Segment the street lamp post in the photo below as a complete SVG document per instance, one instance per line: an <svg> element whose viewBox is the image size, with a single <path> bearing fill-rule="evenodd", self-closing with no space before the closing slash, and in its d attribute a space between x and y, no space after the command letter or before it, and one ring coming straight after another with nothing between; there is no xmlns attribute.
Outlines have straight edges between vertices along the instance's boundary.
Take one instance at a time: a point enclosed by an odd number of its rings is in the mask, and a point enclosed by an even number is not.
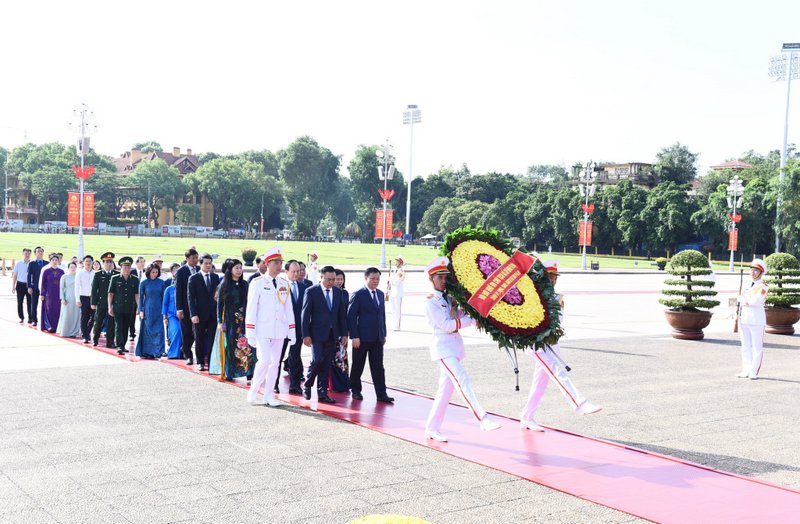
<svg viewBox="0 0 800 524"><path fill-rule="evenodd" d="M413 148L413 135L414 123L421 123L421 112L416 105L408 105L406 110L403 114L403 125L410 125L409 160L409 172L407 190L406 215L406 227L405 229L406 241L411 240L410 231L411 209L411 186L413 178L412 174Z"/></svg>
<svg viewBox="0 0 800 524"><path fill-rule="evenodd" d="M382 239L380 264L381 269L386 267L386 221L387 207L388 181L393 178L395 170L395 159L393 149L387 138L386 144L382 146L375 152L379 160L378 172L380 180L384 181L384 189L381 194L382 198L382 207L383 211L381 235Z"/></svg>
<svg viewBox="0 0 800 524"><path fill-rule="evenodd" d="M586 198L583 208L584 212L583 233L582 270L587 270L587 245L588 229L589 207L589 198L594 195L596 188L593 180L598 176L595 170L596 164L593 162L587 162L584 166L580 173L580 186L581 195Z"/></svg>
<svg viewBox="0 0 800 524"><path fill-rule="evenodd" d="M796 51L800 51L800 43L784 43L782 47L782 55L770 57L769 70L769 76L779 81L787 79L787 89L783 139L783 146L780 164L779 189L776 204L775 243L775 252L780 252L780 217L783 200L783 188L785 176L785 168L787 157L788 124L791 86L791 80L800 78L800 57Z"/></svg>
<svg viewBox="0 0 800 524"><path fill-rule="evenodd" d="M727 198L728 206L732 209L730 228L729 245L730 243L730 256L729 271L734 272L734 255L736 244L736 225L739 219L736 213L737 208L741 202L741 197L744 191L742 181L738 175L729 181L727 189Z"/></svg>
<svg viewBox="0 0 800 524"><path fill-rule="evenodd" d="M81 172L83 172L85 165L85 153L89 146L89 138L87 137L88 127L93 116L93 112L89 110L86 104L82 103L79 109L73 110L73 115L79 118L78 128L80 135L78 146L78 150L80 157L80 164ZM80 261L84 255L84 239L83 235L84 215L84 178L80 177L79 229L77 255Z"/></svg>

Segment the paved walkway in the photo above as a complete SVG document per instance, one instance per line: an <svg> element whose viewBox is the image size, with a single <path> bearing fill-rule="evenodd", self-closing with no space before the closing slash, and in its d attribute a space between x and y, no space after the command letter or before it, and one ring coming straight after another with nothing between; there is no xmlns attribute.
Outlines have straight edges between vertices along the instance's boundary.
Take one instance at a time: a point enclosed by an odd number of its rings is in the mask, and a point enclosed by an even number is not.
<svg viewBox="0 0 800 524"><path fill-rule="evenodd" d="M636 518L421 446L294 407L256 408L244 403L244 391L158 362L129 363L14 324L9 279L0 279L0 382L0 517L6 522L339 522L370 513L404 513L439 522L629 522ZM662 317L647 318L645 311L657 297L658 280L630 282L633 277L609 277L605 283L575 282L575 291L652 290L654 295L575 294L570 302L569 336L562 345L577 385L605 411L585 418L574 415L551 387L540 410L540 423L630 445L790 487L800 489L800 407L796 402L800 380L799 344L795 337L767 336L767 353L761 381L737 381L738 349L725 309L720 307L703 343L671 340ZM475 334L465 362L485 409L516 418L524 401L533 366L521 355L521 392L515 392L507 358ZM427 337L421 333L394 333L386 355L387 379L391 385L428 394L435 392L437 373L427 354ZM720 288L734 289L739 284L720 282Z"/></svg>

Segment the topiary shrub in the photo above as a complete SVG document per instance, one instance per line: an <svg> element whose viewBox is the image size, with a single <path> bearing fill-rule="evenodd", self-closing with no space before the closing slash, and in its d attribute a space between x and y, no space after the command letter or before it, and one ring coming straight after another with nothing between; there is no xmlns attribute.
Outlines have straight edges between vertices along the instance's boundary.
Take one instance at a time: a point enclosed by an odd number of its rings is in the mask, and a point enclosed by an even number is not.
<svg viewBox="0 0 800 524"><path fill-rule="evenodd" d="M800 262L793 254L778 252L765 257L765 262L767 266L767 275L763 280L770 286L766 300L767 306L778 308L789 308L800 303Z"/></svg>
<svg viewBox="0 0 800 524"><path fill-rule="evenodd" d="M670 261L669 274L681 278L664 280L665 285L673 287L665 288L662 292L667 298L660 298L659 303L677 311L696 311L702 309L710 309L720 304L719 300L713 300L706 297L714 297L718 293L712 289L715 283L710 280L702 279L701 276L713 274L706 258L701 252L694 250L684 250L674 255Z"/></svg>
<svg viewBox="0 0 800 524"><path fill-rule="evenodd" d="M242 252L242 257L245 263L245 266L253 266L253 263L257 255L256 249L251 247L247 247L242 249L241 254Z"/></svg>
<svg viewBox="0 0 800 524"><path fill-rule="evenodd" d="M659 257L655 259L655 262L659 270L664 270L666 266L666 265L669 261L670 260L664 257Z"/></svg>

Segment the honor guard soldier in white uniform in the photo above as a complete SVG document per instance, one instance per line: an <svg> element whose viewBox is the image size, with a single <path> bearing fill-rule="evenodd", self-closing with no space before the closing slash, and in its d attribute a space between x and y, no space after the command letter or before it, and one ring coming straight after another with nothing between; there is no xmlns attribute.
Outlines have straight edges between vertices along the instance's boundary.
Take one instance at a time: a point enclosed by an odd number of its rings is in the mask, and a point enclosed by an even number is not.
<svg viewBox="0 0 800 524"><path fill-rule="evenodd" d="M558 343L538 351L530 351L529 353L535 362L535 367L532 384L527 403L521 414L520 427L535 431L544 431L544 428L538 425L535 420L535 414L545 393L549 380L553 381L574 410L578 413L584 415L599 412L601 408L589 402L585 398L577 389L567 374L564 363L560 358L560 347ZM558 262L554 260L543 262L551 284L555 287L559 275L558 270ZM564 303L562 294L555 294L561 306L559 320L563 322Z"/></svg>
<svg viewBox="0 0 800 524"><path fill-rule="evenodd" d="M737 301L740 307L740 331L742 362L742 370L736 377L754 380L758 378L763 358L763 341L766 322L765 311L765 301L768 291L768 286L762 282L762 277L766 272L766 265L763 260L755 258L750 265L750 274L752 281L749 288L742 291L742 295L738 297Z"/></svg>
<svg viewBox="0 0 800 524"><path fill-rule="evenodd" d="M247 398L251 404L255 404L259 388L264 385L264 404L271 406L279 406L280 402L276 399L273 386L279 373L280 358L284 340L289 339L289 345L295 344L295 322L290 293L289 283L279 276L283 260L280 248L274 247L262 257L267 263L267 273L252 280L249 285L247 306L245 318L246 336L248 343L257 349L257 360L251 385Z"/></svg>
<svg viewBox="0 0 800 524"><path fill-rule="evenodd" d="M433 331L433 339L430 346L431 360L439 362L440 375L438 389L426 423L425 436L429 439L445 443L448 439L440 433L441 427L449 401L455 388L459 389L469 408L478 421L483 431L491 431L502 426L493 420L479 404L472 388L470 379L460 362L465 356L464 343L458 330L473 325L474 321L463 313L445 293L449 259L442 256L433 260L426 269L435 291L426 302L426 314L428 322Z"/></svg>
<svg viewBox="0 0 800 524"><path fill-rule="evenodd" d="M403 257L399 255L396 258L396 268L392 272L389 279L389 283L388 294L392 310L393 326L393 331L399 331L401 326L401 314L402 302L404 294L405 272L403 268L405 262Z"/></svg>

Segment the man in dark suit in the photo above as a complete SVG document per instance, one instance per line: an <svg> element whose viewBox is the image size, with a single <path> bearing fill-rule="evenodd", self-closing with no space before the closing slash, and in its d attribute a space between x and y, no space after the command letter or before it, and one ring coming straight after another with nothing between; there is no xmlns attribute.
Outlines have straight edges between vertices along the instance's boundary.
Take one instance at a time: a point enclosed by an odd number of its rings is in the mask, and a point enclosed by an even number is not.
<svg viewBox="0 0 800 524"><path fill-rule="evenodd" d="M177 272L175 278L175 298L177 315L180 321L182 340L182 348L183 358L187 358L187 364L191 366L194 362L192 350L192 346L195 340L188 305L188 281L191 276L197 273L198 252L194 248L190 248L185 252L186 264L181 267Z"/></svg>
<svg viewBox="0 0 800 524"><path fill-rule="evenodd" d="M32 320L32 325L37 327L38 321L38 314L40 291L39 281L42 269L48 263L43 258L44 250L41 246L37 246L34 251L35 256L35 260L29 262L27 277L27 292L31 297L30 302L31 308L29 320Z"/></svg>
<svg viewBox="0 0 800 524"><path fill-rule="evenodd" d="M351 382L352 396L353 400L363 400L361 377L368 357L370 370L378 402L392 403L394 399L386 394L385 374L383 363L383 352L386 335L385 302L384 293L377 289L380 282L381 273L377 268L371 267L365 271L365 286L351 295L348 311L348 326L353 348L352 354L353 358L350 377Z"/></svg>
<svg viewBox="0 0 800 524"><path fill-rule="evenodd" d="M285 341L281 356L282 361L288 347L288 354L287 363L290 379L290 383L289 394L302 395L301 385L303 374L303 364L301 356L302 342L302 306L304 294L307 287L300 279L299 263L295 260L291 260L286 263L285 270L290 284L291 298L293 307L296 333L295 344L289 346L289 338ZM279 376L275 384L275 390L278 391Z"/></svg>
<svg viewBox="0 0 800 524"><path fill-rule="evenodd" d="M317 378L318 401L328 403L335 403L335 400L328 396L327 392L330 370L334 354L337 349L337 341L341 336L343 344L347 345L347 322L346 313L347 305L344 300L342 291L334 286L336 272L332 266L325 266L322 270L322 282L306 289L301 313L303 342L306 346L312 347L312 361L309 368L303 393L307 401L311 396L311 388Z"/></svg>
<svg viewBox="0 0 800 524"><path fill-rule="evenodd" d="M219 284L219 276L212 271L213 260L210 254L204 254L200 259L200 271L189 278L188 283L188 295L187 299L190 316L194 331L196 357L201 371L208 371L207 359L210 355L210 351L213 343L217 326L217 302L215 298L216 290Z"/></svg>
<svg viewBox="0 0 800 524"><path fill-rule="evenodd" d="M252 274L248 279L248 284L254 280L257 277L265 275L267 273L268 265L266 261L262 260L262 257L258 257L254 260L257 266L257 271Z"/></svg>

